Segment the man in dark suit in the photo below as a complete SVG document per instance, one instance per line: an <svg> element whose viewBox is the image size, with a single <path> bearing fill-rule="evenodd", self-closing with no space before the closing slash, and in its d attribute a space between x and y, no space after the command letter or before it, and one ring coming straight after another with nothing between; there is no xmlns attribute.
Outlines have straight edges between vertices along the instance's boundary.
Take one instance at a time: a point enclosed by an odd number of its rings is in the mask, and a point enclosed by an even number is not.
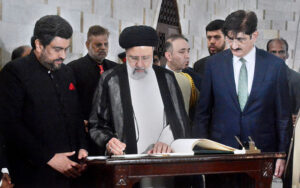
<svg viewBox="0 0 300 188"><path fill-rule="evenodd" d="M247 142L250 135L258 147L264 152L286 152L289 144L288 129L288 124L290 116L288 94L288 86L286 78L286 66L283 60L253 46L258 36L257 27L257 18L254 12L247 12L243 10L239 10L229 15L226 19L223 28L223 30L230 48L213 56L208 60L205 72L204 80L202 86L202 91L196 114L194 132L197 137L207 137L218 142L237 148L240 146L235 139L235 135L243 142ZM275 176L280 177L284 171L285 159L279 159L276 161Z"/></svg>
<svg viewBox="0 0 300 188"><path fill-rule="evenodd" d="M206 31L207 45L208 51L210 55L203 58L194 63L194 69L201 77L202 78L204 74L205 70L205 67L207 59L211 56L222 51L226 48L225 37L222 31L223 23L224 25L224 20L217 19L210 22L206 27Z"/></svg>
<svg viewBox="0 0 300 188"><path fill-rule="evenodd" d="M300 107L300 73L299 73L288 67L287 68L287 82L288 80L290 99L291 111L293 115L293 120L295 120L295 119ZM268 41L267 46L267 51L284 60L285 61L287 60L289 56L288 49L288 44L286 40L282 38L276 38Z"/></svg>
<svg viewBox="0 0 300 188"><path fill-rule="evenodd" d="M81 175L86 166L79 162L88 156L87 155L82 116L79 109L78 99L75 85L76 85L72 70L63 64L73 31L71 25L65 20L59 16L55 15L50 15L40 18L35 24L33 36L30 41L33 49L29 55L10 62L4 67L0 74L0 130L5 137L6 151L9 167L10 174L17 187L47 187L51 188L56 187L63 188L72 187L73 179Z"/></svg>
<svg viewBox="0 0 300 188"><path fill-rule="evenodd" d="M291 70L288 66L286 70L286 71L289 90L291 110L293 119L293 123L294 125L299 110L300 104L300 74L292 69ZM285 61L287 60L289 56L288 49L288 44L286 40L282 38L276 38L268 41L267 46L267 51L284 60ZM284 185L283 187L291 187L292 177L292 171L293 157L291 157L285 173L285 176L283 181ZM291 150L290 156L293 156L293 150Z"/></svg>
<svg viewBox="0 0 300 188"><path fill-rule="evenodd" d="M70 66L73 70L77 84L77 89L79 97L81 108L83 112L84 118L84 123L86 127L86 131L88 132L88 119L90 114L94 92L96 88L102 73L107 70L112 68L118 64L107 59L105 59L108 53L109 43L108 44L109 33L107 29L102 27L98 25L90 26L87 36L86 46L88 50L88 54L85 56L69 63L68 66ZM103 155L105 151L101 151L91 140L89 146L89 151L90 155Z"/></svg>

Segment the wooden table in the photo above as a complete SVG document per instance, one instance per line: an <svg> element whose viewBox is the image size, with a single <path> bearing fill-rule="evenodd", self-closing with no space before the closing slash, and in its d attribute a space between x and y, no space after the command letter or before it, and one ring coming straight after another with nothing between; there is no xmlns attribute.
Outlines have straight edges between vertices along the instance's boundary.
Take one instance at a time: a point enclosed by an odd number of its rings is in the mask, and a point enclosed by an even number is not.
<svg viewBox="0 0 300 188"><path fill-rule="evenodd" d="M231 154L219 155L205 155L176 157L147 157L132 159L111 158L106 160L100 161L95 160L88 162L89 168L95 174L94 178L97 178L98 188L105 183L104 187L130 187L144 177L173 176L209 174L221 174L244 173L248 174L255 182L255 188L268 188L270 187L274 170L274 165L275 159L286 157L285 153L263 153L261 154L257 154L235 155Z"/></svg>

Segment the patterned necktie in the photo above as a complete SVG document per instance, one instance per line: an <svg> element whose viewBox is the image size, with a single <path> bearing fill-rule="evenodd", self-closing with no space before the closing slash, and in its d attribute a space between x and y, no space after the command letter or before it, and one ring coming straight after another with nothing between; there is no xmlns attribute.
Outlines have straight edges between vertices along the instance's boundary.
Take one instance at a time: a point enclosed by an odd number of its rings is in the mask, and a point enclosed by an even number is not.
<svg viewBox="0 0 300 188"><path fill-rule="evenodd" d="M238 97L241 110L243 111L247 101L248 97L248 77L246 63L245 65L246 61L244 58L240 58L240 63L241 61L242 65L240 69L239 79L238 84Z"/></svg>
<svg viewBox="0 0 300 188"><path fill-rule="evenodd" d="M104 71L103 65L98 65L99 69L100 76Z"/></svg>

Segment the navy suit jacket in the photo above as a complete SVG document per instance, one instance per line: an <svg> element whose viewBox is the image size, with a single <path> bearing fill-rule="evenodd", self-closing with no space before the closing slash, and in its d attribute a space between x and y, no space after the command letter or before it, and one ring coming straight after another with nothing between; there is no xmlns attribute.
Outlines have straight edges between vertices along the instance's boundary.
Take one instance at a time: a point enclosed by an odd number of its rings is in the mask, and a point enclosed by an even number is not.
<svg viewBox="0 0 300 188"><path fill-rule="evenodd" d="M196 137L202 137L209 138L218 142L237 148L240 146L233 136L238 136L242 142L247 142L250 135L255 142L257 147L263 151L268 152L273 151L287 151L289 140L288 123L290 115L289 104L288 86L286 76L286 65L282 60L260 49L256 49L256 59L253 83L246 105L242 113L239 103L234 79L233 66L233 56L230 50L226 50L215 55L208 59L206 66L205 75L202 84L202 93L197 108L195 119L194 133Z"/></svg>

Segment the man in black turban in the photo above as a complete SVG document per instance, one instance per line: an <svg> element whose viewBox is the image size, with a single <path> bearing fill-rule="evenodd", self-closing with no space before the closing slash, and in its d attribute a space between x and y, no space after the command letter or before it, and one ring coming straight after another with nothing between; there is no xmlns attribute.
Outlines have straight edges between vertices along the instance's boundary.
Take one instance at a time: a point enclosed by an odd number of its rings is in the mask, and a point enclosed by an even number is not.
<svg viewBox="0 0 300 188"><path fill-rule="evenodd" d="M147 152L158 153L171 152L170 144L175 139L188 137L190 133L188 121L188 117L184 109L183 99L180 90L173 73L163 68L156 66L152 66L153 62L153 52L154 48L158 43L158 38L155 30L148 26L132 26L124 29L120 35L119 42L120 46L126 50L126 55L127 63L116 67L104 73L100 80L99 84L94 97L92 112L90 116L91 127L90 132L91 138L101 147L106 148L107 153L118 155L125 153L132 154Z"/></svg>
<svg viewBox="0 0 300 188"><path fill-rule="evenodd" d="M171 151L170 144L174 139L188 137L190 134L187 115L184 110L184 106L182 96L174 76L172 72L156 66L152 67L153 61L153 52L154 48L158 43L158 38L156 32L152 27L146 26L132 26L124 29L120 35L119 42L120 46L126 50L126 57L127 63L106 72L100 80L93 102L94 105L90 117L91 126L90 135L99 146L105 148L108 153L117 155L125 153L130 154L147 152L160 153Z"/></svg>
<svg viewBox="0 0 300 188"><path fill-rule="evenodd" d="M124 29L120 35L119 42L120 46L126 50L126 64L118 66L104 73L100 80L98 87L94 96L93 107L89 121L91 125L90 134L91 138L101 147L106 149L106 153L110 154L119 155L124 153L128 154L147 153L162 153L171 152L170 144L175 139L189 137L190 133L188 116L184 108L183 98L176 80L172 72L161 67L153 66L153 52L154 48L158 43L158 38L155 30L148 26L132 26Z"/></svg>

